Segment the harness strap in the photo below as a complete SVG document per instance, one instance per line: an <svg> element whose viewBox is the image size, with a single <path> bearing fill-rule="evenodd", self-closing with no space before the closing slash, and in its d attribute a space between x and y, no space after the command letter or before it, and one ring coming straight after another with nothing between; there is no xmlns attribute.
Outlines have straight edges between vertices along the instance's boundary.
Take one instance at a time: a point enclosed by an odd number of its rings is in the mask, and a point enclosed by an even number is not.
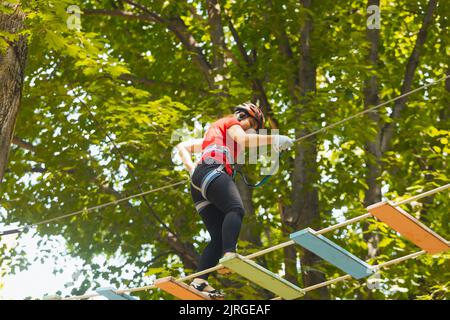
<svg viewBox="0 0 450 320"><path fill-rule="evenodd" d="M219 167L213 170L207 174L204 178L202 182L201 189L202 196L206 199L207 199L206 195L207 189L212 181L223 173L223 170L225 167L222 163Z"/></svg>
<svg viewBox="0 0 450 320"><path fill-rule="evenodd" d="M207 200L204 200L200 201L196 203L195 202L195 207L197 211L198 212L199 212L204 208L210 204L212 203Z"/></svg>
<svg viewBox="0 0 450 320"><path fill-rule="evenodd" d="M191 185L197 190L201 192L202 192L201 188L200 188L193 183L191 179Z"/></svg>
<svg viewBox="0 0 450 320"><path fill-rule="evenodd" d="M222 164L219 167L213 170L206 175L203 179L200 187L197 186L191 181L192 186L199 191L200 191L204 199L207 199L206 194L208 188L211 183L212 182L223 173L225 166L226 165Z"/></svg>
<svg viewBox="0 0 450 320"><path fill-rule="evenodd" d="M238 170L234 170L233 175L233 180L238 172L239 173L243 179L245 184L249 187L254 188L260 187L261 186L265 184L274 174L277 169L277 167L273 167L269 174L264 176L258 183L254 184L249 183L247 179L244 174L240 171ZM284 154L288 154L286 152L282 151L280 154L284 152Z"/></svg>
<svg viewBox="0 0 450 320"><path fill-rule="evenodd" d="M256 184L252 184L250 183L242 172L238 170L236 170L235 173L239 173L243 179L244 182L248 187L255 188L259 187L265 184L270 178L274 174L265 175L262 180L261 180L257 183Z"/></svg>
<svg viewBox="0 0 450 320"><path fill-rule="evenodd" d="M234 160L228 147L215 144L209 144L203 151L203 152L202 156L213 151L218 152L225 154L226 157L228 162L230 165L234 163Z"/></svg>

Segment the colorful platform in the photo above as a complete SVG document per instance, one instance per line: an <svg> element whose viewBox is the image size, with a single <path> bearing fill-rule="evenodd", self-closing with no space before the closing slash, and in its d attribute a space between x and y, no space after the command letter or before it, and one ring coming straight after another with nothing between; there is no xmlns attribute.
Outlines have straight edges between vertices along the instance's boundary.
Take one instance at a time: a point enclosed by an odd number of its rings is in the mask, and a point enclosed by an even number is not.
<svg viewBox="0 0 450 320"><path fill-rule="evenodd" d="M304 295L304 292L298 287L277 275L266 269L254 262L238 254L233 254L221 259L219 263L256 284L276 294L286 300L296 299Z"/></svg>
<svg viewBox="0 0 450 320"><path fill-rule="evenodd" d="M205 295L184 283L182 282L177 282L175 278L171 277L166 277L159 279L155 280L154 285L160 289L169 293L178 298L182 300L212 300L211 298Z"/></svg>
<svg viewBox="0 0 450 320"><path fill-rule="evenodd" d="M117 289L110 287L103 287L96 289L97 294L98 293L109 300L136 300L138 299L129 295L123 294L118 294L114 291Z"/></svg>
<svg viewBox="0 0 450 320"><path fill-rule="evenodd" d="M369 276L375 272L368 264L325 237L316 233L312 228L307 228L290 235L290 238L295 242L325 260L329 262L358 280L359 279Z"/></svg>
<svg viewBox="0 0 450 320"><path fill-rule="evenodd" d="M436 254L450 250L450 246L448 242L418 220L400 208L399 207L395 207L391 204L387 202L379 202L366 208L370 213L419 247L431 254Z"/></svg>

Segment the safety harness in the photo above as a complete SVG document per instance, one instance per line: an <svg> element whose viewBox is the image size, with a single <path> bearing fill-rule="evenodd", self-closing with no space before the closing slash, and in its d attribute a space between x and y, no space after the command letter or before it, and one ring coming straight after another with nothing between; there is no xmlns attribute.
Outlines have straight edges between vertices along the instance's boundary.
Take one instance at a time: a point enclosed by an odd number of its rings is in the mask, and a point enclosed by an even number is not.
<svg viewBox="0 0 450 320"><path fill-rule="evenodd" d="M224 154L226 157L233 170L232 178L234 180L237 173L239 173L243 179L244 183L248 186L252 188L256 188L261 186L266 183L273 174L276 169L276 167L267 175L264 176L262 180L255 184L249 183L244 174L240 171L234 168L232 164L234 160L228 147L215 144L211 144L204 149L202 155L202 159L205 154L212 152L218 152ZM200 186L195 185L191 179L191 183L194 188L201 192L202 195L205 200L200 201L194 204L198 212L199 211L211 203L207 200L206 193L208 188L211 183L224 172L225 164L221 164L220 166L210 172L203 178ZM208 164L207 160L204 161Z"/></svg>
<svg viewBox="0 0 450 320"><path fill-rule="evenodd" d="M191 185L196 189L201 192L202 195L205 200L202 200L195 203L195 205L197 212L199 212L204 208L210 204L211 204L211 202L207 200L206 193L209 186L214 180L222 174L225 167L225 166L226 165L222 164L220 166L210 172L202 179L201 186L199 187L193 183L192 179L191 181Z"/></svg>
<svg viewBox="0 0 450 320"><path fill-rule="evenodd" d="M228 147L216 144L211 144L207 146L203 151L202 158L205 154L213 152L218 152L224 154L225 154L226 157L229 164L231 165L234 161L232 154Z"/></svg>

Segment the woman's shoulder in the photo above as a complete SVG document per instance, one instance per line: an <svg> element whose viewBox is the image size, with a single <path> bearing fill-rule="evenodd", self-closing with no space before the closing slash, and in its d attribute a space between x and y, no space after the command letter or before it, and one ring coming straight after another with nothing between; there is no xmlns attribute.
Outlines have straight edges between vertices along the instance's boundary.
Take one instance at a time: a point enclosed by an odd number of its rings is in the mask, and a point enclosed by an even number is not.
<svg viewBox="0 0 450 320"><path fill-rule="evenodd" d="M224 129L226 129L234 125L239 125L240 123L235 117L231 115L232 116L228 116L221 118L215 122L214 121L213 126L220 127Z"/></svg>

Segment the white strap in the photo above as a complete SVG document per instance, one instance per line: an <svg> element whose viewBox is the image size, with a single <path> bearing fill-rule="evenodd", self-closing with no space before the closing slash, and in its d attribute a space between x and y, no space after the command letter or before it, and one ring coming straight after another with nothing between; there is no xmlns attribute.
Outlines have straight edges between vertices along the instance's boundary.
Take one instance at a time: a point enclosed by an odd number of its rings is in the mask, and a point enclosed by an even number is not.
<svg viewBox="0 0 450 320"><path fill-rule="evenodd" d="M196 210L199 212L204 208L210 204L212 203L207 200L202 200L204 201L200 201L195 204Z"/></svg>

